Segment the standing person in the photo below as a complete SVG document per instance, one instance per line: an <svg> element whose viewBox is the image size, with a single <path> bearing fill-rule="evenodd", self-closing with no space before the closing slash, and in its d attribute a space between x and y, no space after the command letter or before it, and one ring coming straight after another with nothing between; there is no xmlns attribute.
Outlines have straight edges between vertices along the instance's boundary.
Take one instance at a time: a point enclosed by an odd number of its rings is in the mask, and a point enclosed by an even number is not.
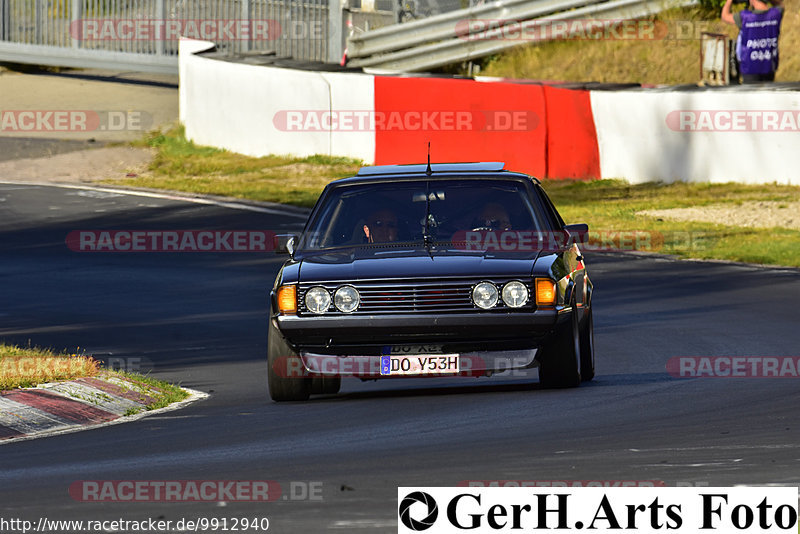
<svg viewBox="0 0 800 534"><path fill-rule="evenodd" d="M779 61L778 50L778 42L784 9L782 5L782 0L772 0L773 7L761 0L749 0L749 7L734 14L731 9L733 0L726 0L721 13L721 20L726 23L735 25L740 29L737 41L736 51L743 83L757 83L774 80Z"/></svg>

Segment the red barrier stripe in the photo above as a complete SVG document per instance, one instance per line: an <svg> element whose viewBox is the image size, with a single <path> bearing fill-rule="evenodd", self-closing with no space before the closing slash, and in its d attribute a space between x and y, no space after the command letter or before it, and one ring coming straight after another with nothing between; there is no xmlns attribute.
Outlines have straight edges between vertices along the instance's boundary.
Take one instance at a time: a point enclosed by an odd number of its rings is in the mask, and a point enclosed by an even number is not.
<svg viewBox="0 0 800 534"><path fill-rule="evenodd" d="M116 384L92 378L82 378L75 381L77 381L115 396L123 398L145 405L155 403L156 399L132 389L125 389Z"/></svg>
<svg viewBox="0 0 800 534"><path fill-rule="evenodd" d="M545 159L544 94L541 85L483 82L454 79L375 76L375 117L385 119L384 128L376 126L375 137L375 164L420 163L426 161L427 141L431 141L431 162L446 162L505 161L508 169L543 177L546 170ZM455 124L448 124L443 115L448 116L456 115ZM458 122L458 118L470 120Z"/></svg>
<svg viewBox="0 0 800 534"><path fill-rule="evenodd" d="M117 415L80 402L76 401L42 390L15 390L4 394L4 397L49 413L71 422L79 424L99 423L116 419Z"/></svg>
<svg viewBox="0 0 800 534"><path fill-rule="evenodd" d="M0 425L0 440L10 439L17 437L24 435L20 432L11 428Z"/></svg>
<svg viewBox="0 0 800 534"><path fill-rule="evenodd" d="M599 151L589 91L565 89L545 86L544 91L546 111L547 147L547 162L546 177L560 179L601 179Z"/></svg>

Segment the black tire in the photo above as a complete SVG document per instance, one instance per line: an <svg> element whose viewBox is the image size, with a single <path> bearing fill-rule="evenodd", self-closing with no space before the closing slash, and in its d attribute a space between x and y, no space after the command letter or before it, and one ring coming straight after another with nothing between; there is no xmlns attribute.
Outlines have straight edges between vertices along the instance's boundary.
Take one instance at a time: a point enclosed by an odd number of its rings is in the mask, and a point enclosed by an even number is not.
<svg viewBox="0 0 800 534"><path fill-rule="evenodd" d="M305 369L299 356L284 339L272 319L269 327L267 360L268 366L267 374L269 394L272 400L279 402L284 401L302 401L308 399L311 391L311 379L305 375Z"/></svg>
<svg viewBox="0 0 800 534"><path fill-rule="evenodd" d="M580 368L581 380L585 382L591 381L595 375L595 362L594 345L593 322L591 307L589 307L580 330L580 345L581 363Z"/></svg>
<svg viewBox="0 0 800 534"><path fill-rule="evenodd" d="M284 376L291 370L302 369L302 364L299 357L293 354L289 355L284 358L278 356L278 351L270 350L268 354L268 385L270 397L275 401L279 402L286 401L302 401L308 399L311 391L311 379L307 377L295 376Z"/></svg>
<svg viewBox="0 0 800 534"><path fill-rule="evenodd" d="M339 392L341 385L341 377L335 376L316 376L311 378L310 393L313 394L336 394Z"/></svg>
<svg viewBox="0 0 800 534"><path fill-rule="evenodd" d="M311 379L306 377L291 377L281 376L281 369L295 369L299 368L293 360L299 360L298 356L288 356L285 361L276 357L272 351L268 356L268 383L270 396L273 400L278 402L287 401L302 401L308 399L311 391Z"/></svg>
<svg viewBox="0 0 800 534"><path fill-rule="evenodd" d="M577 318L576 308L574 304L570 318L562 328L557 333L554 339L540 348L542 352L539 369L539 380L541 385L546 388L568 388L577 387L581 381L580 364L581 354L580 335Z"/></svg>

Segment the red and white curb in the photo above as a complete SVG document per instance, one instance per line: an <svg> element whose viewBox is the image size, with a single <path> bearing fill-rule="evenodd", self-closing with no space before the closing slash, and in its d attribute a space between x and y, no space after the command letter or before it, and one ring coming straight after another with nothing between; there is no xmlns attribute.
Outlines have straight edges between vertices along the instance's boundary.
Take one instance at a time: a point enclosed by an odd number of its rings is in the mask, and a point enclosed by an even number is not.
<svg viewBox="0 0 800 534"><path fill-rule="evenodd" d="M179 409L191 403L209 397L206 393L183 388L189 394L187 398L163 408L147 411L146 406L154 401L155 388L112 376L97 378L82 378L66 382L49 383L30 388L0 391L0 445L11 442L83 430L106 425L133 421L149 415Z"/></svg>

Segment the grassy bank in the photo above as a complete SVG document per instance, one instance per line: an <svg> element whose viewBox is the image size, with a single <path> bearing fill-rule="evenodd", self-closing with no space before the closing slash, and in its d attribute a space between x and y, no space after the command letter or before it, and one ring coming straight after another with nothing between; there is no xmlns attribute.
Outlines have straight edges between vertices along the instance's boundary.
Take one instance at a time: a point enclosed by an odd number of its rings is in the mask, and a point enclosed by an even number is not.
<svg viewBox="0 0 800 534"><path fill-rule="evenodd" d="M58 353L52 350L35 347L25 348L0 342L0 391L31 387L50 382L66 381L87 377L116 377L122 379L129 390L150 396L155 400L144 408L148 410L160 408L187 398L188 393L178 386L134 373L113 372L101 370L100 362L89 356L73 353Z"/></svg>
<svg viewBox="0 0 800 534"><path fill-rule="evenodd" d="M484 60L483 74L490 76L544 80L588 82L662 84L694 84L700 80L699 37L701 32L723 33L735 39L738 29L719 21L719 12L694 8L669 10L654 18L669 30L664 39L646 40L576 40L524 45ZM779 47L781 51L781 63L776 75L776 81L800 81L800 55L794 53L800 45L800 0L786 0Z"/></svg>
<svg viewBox="0 0 800 534"><path fill-rule="evenodd" d="M598 240L617 232L645 232L648 239L634 248L686 257L716 259L793 266L800 266L800 231L781 228L747 228L706 223L673 221L637 214L643 210L716 205L738 205L747 201L800 202L800 187L765 185L681 183L631 185L621 180L602 180L593 182L545 181L544 185L567 222L587 222ZM334 179L354 174L361 164L354 160L316 156L302 159L274 156L251 158L221 150L197 146L185 140L180 130L174 130L164 135L151 136L144 142L157 149L157 155L149 172L142 176L111 182L116 184L197 193L204 193L305 206L311 206L326 183ZM630 243L619 248L630 248Z"/></svg>
<svg viewBox="0 0 800 534"><path fill-rule="evenodd" d="M162 408L183 400L189 396L187 392L179 386L138 374L129 372L116 371L110 374L116 375L127 383L130 390L142 395L147 395L154 398L154 402L150 403L145 406L145 410L152 410ZM124 415L131 415L136 412L129 412Z"/></svg>
<svg viewBox="0 0 800 534"><path fill-rule="evenodd" d="M43 383L97 375L100 370L100 363L92 358L77 354L57 353L49 349L31 348L26 348L0 343L0 391L18 388L31 387Z"/></svg>
<svg viewBox="0 0 800 534"><path fill-rule="evenodd" d="M199 147L185 138L180 127L163 134L159 133L151 135L138 144L157 148L157 154L147 175L126 179L124 183L131 186L163 189L277 202L302 206L312 206L322 188L333 179L349 176L356 173L361 163L353 159L322 156L296 158L281 156L272 156L253 158L209 147Z"/></svg>
<svg viewBox="0 0 800 534"><path fill-rule="evenodd" d="M587 222L592 230L601 234L594 239L614 240L614 232L622 232L629 237L639 231L644 235L641 250L671 254L686 258L716 259L800 267L800 231L784 228L753 228L686 221L674 221L637 214L643 210L706 206L737 206L746 201L793 202L800 200L800 187L770 184L766 185L683 183L666 184L656 183L633 185L617 180L601 180L593 182L567 182L545 181L544 186L565 219L570 222Z"/></svg>

